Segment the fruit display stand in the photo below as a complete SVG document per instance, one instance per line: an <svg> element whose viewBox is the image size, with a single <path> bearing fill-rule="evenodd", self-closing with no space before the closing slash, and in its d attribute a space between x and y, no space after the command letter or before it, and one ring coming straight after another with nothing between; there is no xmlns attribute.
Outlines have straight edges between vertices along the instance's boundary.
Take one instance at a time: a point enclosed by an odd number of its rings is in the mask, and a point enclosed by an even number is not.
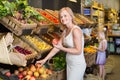
<svg viewBox="0 0 120 80"><path fill-rule="evenodd" d="M22 23L16 19L10 16L5 16L7 17L3 17L0 21L1 25L2 24L7 28L14 33L19 36L23 34L31 34L31 33L33 29L34 28L38 25L34 22L30 24L29 23L25 23L27 24Z"/></svg>

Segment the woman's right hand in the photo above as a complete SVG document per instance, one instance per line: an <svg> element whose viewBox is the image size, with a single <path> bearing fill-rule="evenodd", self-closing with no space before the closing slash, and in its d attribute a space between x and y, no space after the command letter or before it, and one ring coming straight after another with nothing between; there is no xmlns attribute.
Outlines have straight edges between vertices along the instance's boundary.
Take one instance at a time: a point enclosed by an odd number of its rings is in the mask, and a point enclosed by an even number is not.
<svg viewBox="0 0 120 80"><path fill-rule="evenodd" d="M45 64L46 60L44 59L37 61L36 64L40 64L42 66Z"/></svg>

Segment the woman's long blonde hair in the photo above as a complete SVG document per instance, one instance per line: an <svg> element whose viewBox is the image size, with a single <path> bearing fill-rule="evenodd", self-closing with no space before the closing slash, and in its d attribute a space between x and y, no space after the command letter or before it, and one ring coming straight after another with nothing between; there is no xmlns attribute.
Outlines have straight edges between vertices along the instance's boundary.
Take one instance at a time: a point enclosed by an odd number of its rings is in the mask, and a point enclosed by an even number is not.
<svg viewBox="0 0 120 80"><path fill-rule="evenodd" d="M64 8L60 9L59 14L59 20L61 24L60 16L61 12L65 10L66 11L69 13L72 18L73 25L74 24L76 24L75 19L75 17L73 11L72 12L71 8L67 7L62 7Z"/></svg>

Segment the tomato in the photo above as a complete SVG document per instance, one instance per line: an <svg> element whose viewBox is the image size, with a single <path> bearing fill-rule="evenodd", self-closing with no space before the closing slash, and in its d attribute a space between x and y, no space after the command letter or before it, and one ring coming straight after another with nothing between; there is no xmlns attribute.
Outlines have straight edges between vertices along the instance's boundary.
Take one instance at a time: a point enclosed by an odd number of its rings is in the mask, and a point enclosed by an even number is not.
<svg viewBox="0 0 120 80"><path fill-rule="evenodd" d="M55 38L55 39L52 40L52 44L56 44L54 45L58 44L58 42L59 40Z"/></svg>

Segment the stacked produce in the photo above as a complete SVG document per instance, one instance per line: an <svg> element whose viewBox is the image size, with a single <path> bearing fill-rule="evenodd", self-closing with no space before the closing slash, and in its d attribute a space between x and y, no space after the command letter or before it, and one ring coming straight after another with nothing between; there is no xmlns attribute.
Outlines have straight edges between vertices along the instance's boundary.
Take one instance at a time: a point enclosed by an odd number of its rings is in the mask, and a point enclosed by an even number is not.
<svg viewBox="0 0 120 80"><path fill-rule="evenodd" d="M55 11L49 9L45 9L45 11L46 11L57 18L58 18L58 11L57 10Z"/></svg>
<svg viewBox="0 0 120 80"><path fill-rule="evenodd" d="M23 55L31 54L33 53L29 50L23 48L19 46L16 46L15 49L20 53L25 54Z"/></svg>
<svg viewBox="0 0 120 80"><path fill-rule="evenodd" d="M18 80L46 80L46 79L51 77L52 75L53 77L53 71L49 69L44 66L40 66L40 64L35 64L37 65L32 64L26 67L18 67L18 69L13 71L15 72L13 73L12 73L9 71L4 74L9 77L13 75L17 76L18 78Z"/></svg>
<svg viewBox="0 0 120 80"><path fill-rule="evenodd" d="M93 54L97 52L97 50L93 48L91 47L93 46L87 46L89 47L85 47L84 50L85 53L92 53L90 54L94 53Z"/></svg>
<svg viewBox="0 0 120 80"><path fill-rule="evenodd" d="M35 36L25 35L27 36L23 36L26 41L34 47L37 51L42 52L43 50L43 52L47 50L50 50L52 47L46 43L36 36Z"/></svg>
<svg viewBox="0 0 120 80"><path fill-rule="evenodd" d="M49 21L53 22L53 24L59 24L59 20L48 13L43 10L39 9L37 11L43 16L47 18Z"/></svg>

